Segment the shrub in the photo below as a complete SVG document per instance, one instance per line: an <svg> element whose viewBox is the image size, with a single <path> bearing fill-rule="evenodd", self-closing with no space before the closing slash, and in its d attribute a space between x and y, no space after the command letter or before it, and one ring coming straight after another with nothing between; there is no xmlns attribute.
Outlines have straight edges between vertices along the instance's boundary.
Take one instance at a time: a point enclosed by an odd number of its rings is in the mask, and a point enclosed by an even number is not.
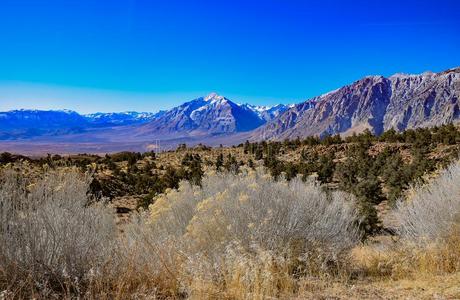
<svg viewBox="0 0 460 300"><path fill-rule="evenodd" d="M368 276L375 277L390 277L394 279L425 277L433 274L443 275L460 271L460 188L458 184L460 177L460 164L456 163L442 172L428 185L423 186L419 185L414 187L407 200L399 199L393 215L397 218L393 221L400 236L399 242L390 244L384 243L380 245L370 244L355 248L353 253L356 266Z"/></svg>
<svg viewBox="0 0 460 300"><path fill-rule="evenodd" d="M14 171L8 170L1 175L0 200L0 284L2 288L15 287L23 287L23 292L40 292L42 297L50 297L54 292L82 294L90 279L110 256L111 246L114 240L115 228L111 212L96 205L89 206L88 193L90 178L81 175L74 169L57 172L50 172L37 182L33 184Z"/></svg>
<svg viewBox="0 0 460 300"><path fill-rule="evenodd" d="M313 182L304 183L297 179L288 182L284 181L277 182L259 172L239 176L231 174L218 174L206 177L203 181L203 188L199 189L183 182L178 191L172 191L161 198L151 207L152 219L158 225L164 227L170 235L184 234L195 242L203 238L217 239L213 246L237 241L248 247L254 242L269 250L279 250L291 242L301 240L307 243L315 243L319 242L327 244L332 252L339 253L353 244L358 233L355 231L354 222L356 218L352 197L343 193L335 192L329 195L323 192L319 185ZM181 224L164 222L165 218L180 221ZM217 236L214 232L221 232Z"/></svg>
<svg viewBox="0 0 460 300"><path fill-rule="evenodd" d="M410 201L399 201L395 214L400 224L400 233L402 237L415 242L431 242L445 238L447 234L460 224L460 164L457 163L452 165L444 171L431 183L425 186L415 186Z"/></svg>
<svg viewBox="0 0 460 300"><path fill-rule="evenodd" d="M303 182L297 178L288 182L282 179L275 181L269 176L260 172L251 171L241 175L217 173L203 177L202 188L182 181L178 190L171 190L158 198L150 208L150 217L130 226L126 236L130 241L125 252L130 254L129 260L136 260L141 270L147 265L152 278L164 276L170 284L164 289L168 292L182 286L189 295L198 295L204 290L208 292L213 289L222 290L223 286L238 285L233 291L248 295L274 296L284 288L292 287L292 284L282 285L278 281L295 283L295 278L303 274L318 275L336 273L346 260L348 252L360 239L353 196L340 192L326 194L316 182ZM134 259L131 253L137 253L140 259Z"/></svg>

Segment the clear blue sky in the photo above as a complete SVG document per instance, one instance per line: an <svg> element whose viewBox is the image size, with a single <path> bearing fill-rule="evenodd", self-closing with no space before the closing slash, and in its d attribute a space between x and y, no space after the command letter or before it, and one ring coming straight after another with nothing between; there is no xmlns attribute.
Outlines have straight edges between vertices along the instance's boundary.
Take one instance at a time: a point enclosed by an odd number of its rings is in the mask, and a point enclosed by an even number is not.
<svg viewBox="0 0 460 300"><path fill-rule="evenodd" d="M87 0L2 0L0 6L0 110L25 107L74 109L83 112L133 110L153 111L169 107L203 94L215 91L237 101L267 104L297 102L339 87L369 74L390 75L397 72L418 73L428 70L439 71L460 65L460 1L448 0L424 1L305 1L289 0L239 1L113 0L109 1Z"/></svg>

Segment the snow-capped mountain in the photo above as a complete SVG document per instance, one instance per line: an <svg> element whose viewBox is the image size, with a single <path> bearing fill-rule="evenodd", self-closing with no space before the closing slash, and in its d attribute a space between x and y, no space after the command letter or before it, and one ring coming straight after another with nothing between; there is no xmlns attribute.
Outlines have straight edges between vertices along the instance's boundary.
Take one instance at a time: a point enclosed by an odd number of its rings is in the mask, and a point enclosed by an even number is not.
<svg viewBox="0 0 460 300"><path fill-rule="evenodd" d="M293 105L288 105L280 104L272 106L260 106L248 104L242 104L241 106L253 111L254 112L263 120L267 122L277 117L287 110L291 107L293 107Z"/></svg>
<svg viewBox="0 0 460 300"><path fill-rule="evenodd" d="M42 136L51 136L79 133L91 134L95 129L107 129L106 134L111 135L110 128L115 127L127 126L126 130L136 136L147 138L168 138L172 136L206 135L227 134L241 132L248 132L262 125L276 117L288 109L286 105L264 106L258 106L247 104L239 104L215 93L211 93L207 96L192 100L167 111L160 111L156 113L131 111L115 113L96 113L81 115L76 112L68 110L54 111L32 110L17 110L6 112L0 112L0 140L24 139Z"/></svg>
<svg viewBox="0 0 460 300"><path fill-rule="evenodd" d="M83 115L90 123L101 126L116 125L124 125L139 124L148 122L164 114L167 111L160 111L156 113L147 112L143 112L127 111L128 112L110 113L101 113L101 112L90 114Z"/></svg>
<svg viewBox="0 0 460 300"><path fill-rule="evenodd" d="M73 125L77 125L85 122L85 118L73 111L67 110L48 111L19 109L6 112L0 112L0 128L4 129L7 128L17 128L42 127L58 127L65 123Z"/></svg>
<svg viewBox="0 0 460 300"><path fill-rule="evenodd" d="M82 115L70 110L55 111L19 110L0 113L0 140L9 140L14 145L10 149L23 151L37 140L36 148L42 149L43 145L48 143L48 149L56 149L57 145L70 151L101 152L101 145L108 151L131 149L142 151L150 149L152 141L158 139L165 145L173 146L184 142L192 144L203 143L214 145L223 144L230 145L240 143L247 139L251 140L296 138L317 135L321 136L338 133L346 135L368 129L377 134L393 128L399 131L415 128L434 126L451 122L460 122L460 67L437 73L427 72L418 75L396 74L387 78L382 76L368 76L338 89L295 105L277 105L270 107L236 103L215 93L189 101L172 109L153 114L132 112L118 113L101 113ZM11 141L22 139L17 145ZM0 146L5 146L8 142L2 142Z"/></svg>
<svg viewBox="0 0 460 300"><path fill-rule="evenodd" d="M287 106L281 105L270 107L257 106L246 104L238 104L226 98L215 93L204 96L185 103L166 112L161 116L146 124L139 127L138 134L143 136L148 135L154 135L179 134L183 135L198 134L224 134L250 131L264 124L287 109Z"/></svg>

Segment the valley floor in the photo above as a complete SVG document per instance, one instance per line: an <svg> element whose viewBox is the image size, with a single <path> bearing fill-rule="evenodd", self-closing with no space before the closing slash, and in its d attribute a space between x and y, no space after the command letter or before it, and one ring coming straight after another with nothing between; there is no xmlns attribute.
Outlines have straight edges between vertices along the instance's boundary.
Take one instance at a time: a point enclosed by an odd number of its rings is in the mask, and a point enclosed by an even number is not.
<svg viewBox="0 0 460 300"><path fill-rule="evenodd" d="M401 133L389 133L380 137L364 134L343 140L339 137L278 142L245 143L234 147L179 146L175 151L138 153L124 152L101 156L85 154L64 156L54 155L32 158L6 153L0 153L0 299L224 299L460 299L460 164L458 160L460 133L455 127Z"/></svg>

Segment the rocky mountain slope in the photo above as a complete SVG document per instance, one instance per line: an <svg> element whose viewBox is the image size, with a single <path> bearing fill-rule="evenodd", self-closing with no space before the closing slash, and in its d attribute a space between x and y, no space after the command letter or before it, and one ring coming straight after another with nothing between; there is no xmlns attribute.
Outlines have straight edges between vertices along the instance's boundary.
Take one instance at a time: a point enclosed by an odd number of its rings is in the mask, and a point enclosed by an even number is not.
<svg viewBox="0 0 460 300"><path fill-rule="evenodd" d="M417 75L396 74L388 78L381 76L369 76L337 90L296 105L253 132L251 138L256 140L265 139L278 139L302 137L313 135L321 136L338 133L346 135L369 129L374 133L379 134L386 130L393 128L399 131L412 128L434 126L458 121L460 117L460 68L456 68L438 73L427 72Z"/></svg>
<svg viewBox="0 0 460 300"><path fill-rule="evenodd" d="M260 126L279 115L288 109L285 105L278 105L273 107L255 106L247 104L237 104L222 96L213 93L205 97L201 97L185 103L168 111L161 116L148 123L141 126L135 131L138 136L150 136L163 137L173 134L177 136L182 135L186 136L207 135L228 134L240 132L248 132Z"/></svg>

